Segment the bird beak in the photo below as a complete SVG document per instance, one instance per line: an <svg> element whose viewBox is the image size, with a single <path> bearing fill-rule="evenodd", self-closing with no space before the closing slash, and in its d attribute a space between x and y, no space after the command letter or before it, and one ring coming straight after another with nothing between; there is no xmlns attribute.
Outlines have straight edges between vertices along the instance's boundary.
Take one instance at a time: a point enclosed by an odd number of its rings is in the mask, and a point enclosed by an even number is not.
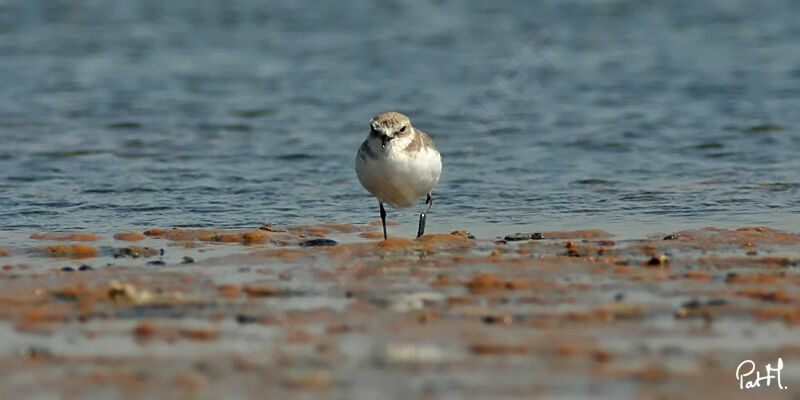
<svg viewBox="0 0 800 400"><path fill-rule="evenodd" d="M394 138L386 135L382 135L381 137L382 143L382 148L385 148L389 142Z"/></svg>

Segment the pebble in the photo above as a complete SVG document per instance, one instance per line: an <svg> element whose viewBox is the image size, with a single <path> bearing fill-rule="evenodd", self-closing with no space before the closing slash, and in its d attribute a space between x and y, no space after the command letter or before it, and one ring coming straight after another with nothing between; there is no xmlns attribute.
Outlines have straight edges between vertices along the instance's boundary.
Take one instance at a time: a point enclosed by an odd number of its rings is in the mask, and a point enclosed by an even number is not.
<svg viewBox="0 0 800 400"><path fill-rule="evenodd" d="M509 324L513 322L513 317L510 315L505 315L497 316L489 315L481 318L482 321L486 324Z"/></svg>
<svg viewBox="0 0 800 400"><path fill-rule="evenodd" d="M504 239L506 241L512 241L535 240L543 240L544 236L542 233L537 232L533 233L517 233L505 236Z"/></svg>
<svg viewBox="0 0 800 400"><path fill-rule="evenodd" d="M239 315L236 315L236 319L237 323L242 324L247 324L259 322L257 317L241 314L237 314Z"/></svg>
<svg viewBox="0 0 800 400"><path fill-rule="evenodd" d="M333 246L337 244L337 242L331 239L312 239L314 240L310 240L300 243L299 245L304 247L319 246Z"/></svg>
<svg viewBox="0 0 800 400"><path fill-rule="evenodd" d="M514 234L505 236L504 240L509 241L518 241L527 240L531 239L532 235L528 233L516 233Z"/></svg>
<svg viewBox="0 0 800 400"><path fill-rule="evenodd" d="M654 254L650 260L646 262L647 265L654 266L664 265L669 263L669 259L666 255L662 255L656 256Z"/></svg>
<svg viewBox="0 0 800 400"><path fill-rule="evenodd" d="M91 266L87 265L83 265L79 267L79 271L82 271L93 270L93 268Z"/></svg>
<svg viewBox="0 0 800 400"><path fill-rule="evenodd" d="M150 261L145 264L150 265L157 265L161 266L162 265L166 265L166 263L164 261L160 260L156 260L154 261Z"/></svg>

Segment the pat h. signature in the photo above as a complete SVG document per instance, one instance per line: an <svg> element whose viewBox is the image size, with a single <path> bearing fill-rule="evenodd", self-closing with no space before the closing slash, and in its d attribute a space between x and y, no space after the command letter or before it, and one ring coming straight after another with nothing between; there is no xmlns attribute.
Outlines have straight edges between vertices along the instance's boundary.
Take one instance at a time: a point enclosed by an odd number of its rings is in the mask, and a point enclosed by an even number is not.
<svg viewBox="0 0 800 400"><path fill-rule="evenodd" d="M739 386L741 390L756 388L761 387L762 382L764 382L764 386L768 387L772 384L772 380L775 379L779 389L789 389L781 384L781 372L784 367L782 358L778 358L777 366L773 368L770 362L765 366L766 374L763 376L760 375L760 371L756 371L756 364L751 360L742 361L738 366L736 370L736 377L739 382ZM755 373L755 377L751 379L752 374Z"/></svg>

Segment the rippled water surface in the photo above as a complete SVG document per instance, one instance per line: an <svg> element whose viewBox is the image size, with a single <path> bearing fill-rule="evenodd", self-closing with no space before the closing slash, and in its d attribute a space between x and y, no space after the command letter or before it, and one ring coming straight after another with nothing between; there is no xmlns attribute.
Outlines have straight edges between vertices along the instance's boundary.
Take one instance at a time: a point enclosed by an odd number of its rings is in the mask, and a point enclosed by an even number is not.
<svg viewBox="0 0 800 400"><path fill-rule="evenodd" d="M791 0L760 2L524 1L494 5L481 1L352 2L234 1L141 1L93 2L57 1L9 1L0 4L0 228L20 232L85 229L97 233L158 226L257 226L261 224L300 224L331 220L360 223L378 219L377 204L361 187L354 176L354 153L368 131L369 118L391 108L408 114L416 126L430 133L443 154L444 169L429 220L429 231L470 230L480 235L524 231L599 228L621 235L673 230L677 227L764 225L796 231L800 217L800 3ZM397 234L412 236L417 210L389 211Z"/></svg>

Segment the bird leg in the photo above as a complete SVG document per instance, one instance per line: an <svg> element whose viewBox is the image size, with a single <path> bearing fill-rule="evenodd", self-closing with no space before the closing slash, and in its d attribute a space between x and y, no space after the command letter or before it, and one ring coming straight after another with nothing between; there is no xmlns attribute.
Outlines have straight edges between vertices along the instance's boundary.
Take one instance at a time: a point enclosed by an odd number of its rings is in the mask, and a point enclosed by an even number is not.
<svg viewBox="0 0 800 400"><path fill-rule="evenodd" d="M382 222L384 239L388 238L387 234L386 225L386 212L385 210L382 202L379 202L380 208L380 214Z"/></svg>
<svg viewBox="0 0 800 400"><path fill-rule="evenodd" d="M426 213L430 208L432 204L432 200L431 193L428 193L427 196L426 203L425 207L420 215L418 231L417 238L421 237L424 233L426 218Z"/></svg>

